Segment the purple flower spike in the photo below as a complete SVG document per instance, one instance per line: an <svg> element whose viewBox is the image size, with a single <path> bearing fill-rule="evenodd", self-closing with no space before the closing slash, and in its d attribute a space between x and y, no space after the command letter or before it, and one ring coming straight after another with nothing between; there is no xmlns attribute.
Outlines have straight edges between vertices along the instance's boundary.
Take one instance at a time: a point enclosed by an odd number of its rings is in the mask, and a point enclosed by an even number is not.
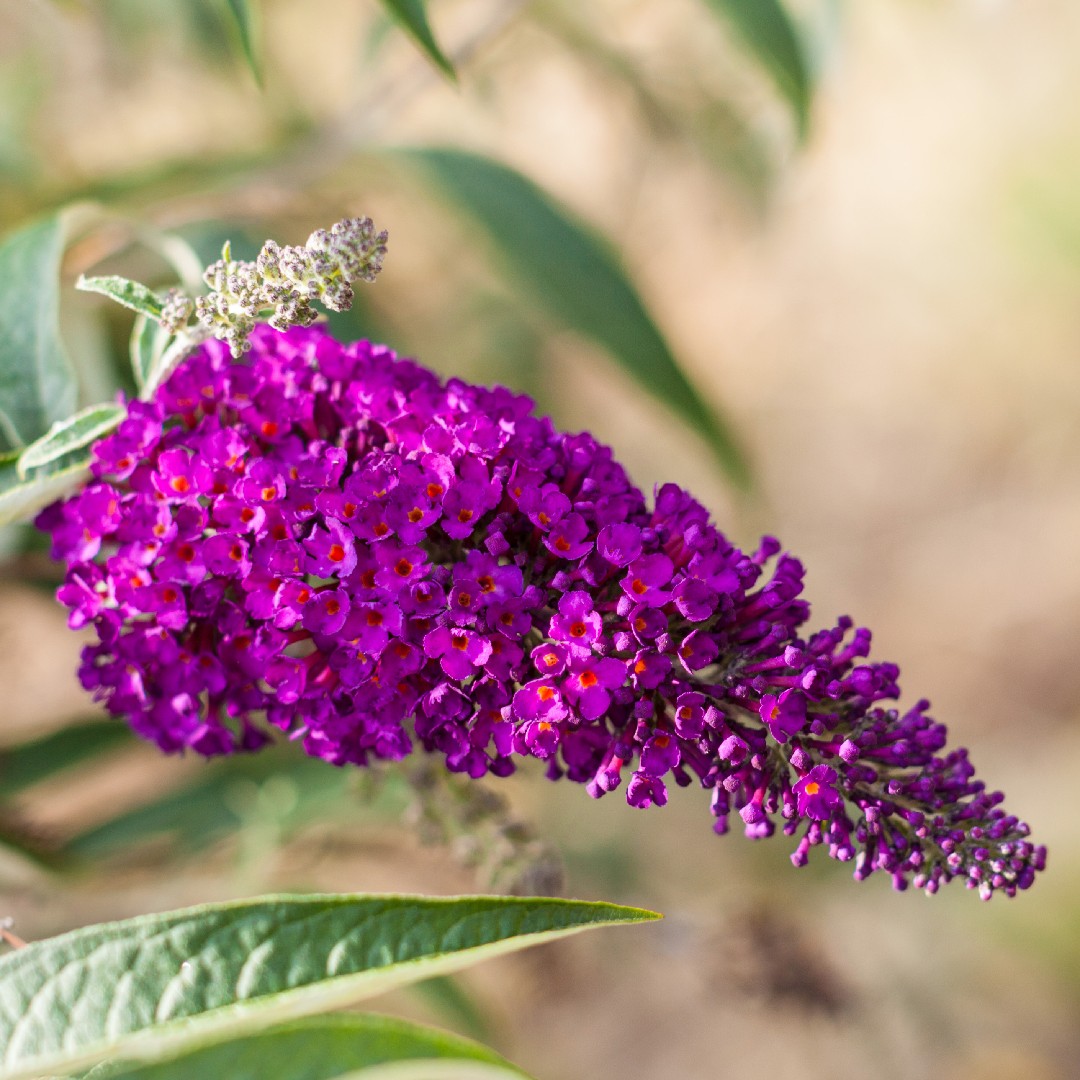
<svg viewBox="0 0 1080 1080"><path fill-rule="evenodd" d="M931 893L956 877L983 895L1027 889L1045 865L1045 852L975 775L964 749L952 749L924 699L902 708L897 665L870 659L870 633L847 620L810 632L801 564L768 537L750 554L730 543L691 496L672 483L659 489L652 509L607 449L586 434L566 435L532 414L529 399L437 376L367 341L341 346L318 327L279 332L257 326L243 360L212 341L178 367L149 403L132 402L118 429L93 447L93 480L82 492L43 511L38 521L69 568L59 595L74 628L92 628L98 639L84 649L79 679L107 708L165 751L212 755L256 750L278 732L337 766L403 758L417 745L469 777L510 775L518 758L542 758L549 776L580 782L594 798L621 787L633 807L664 806L671 780L709 789L714 832L724 834L737 813L748 837L790 834L797 866L816 848L852 865L857 880L882 870L899 888L911 882Z"/></svg>

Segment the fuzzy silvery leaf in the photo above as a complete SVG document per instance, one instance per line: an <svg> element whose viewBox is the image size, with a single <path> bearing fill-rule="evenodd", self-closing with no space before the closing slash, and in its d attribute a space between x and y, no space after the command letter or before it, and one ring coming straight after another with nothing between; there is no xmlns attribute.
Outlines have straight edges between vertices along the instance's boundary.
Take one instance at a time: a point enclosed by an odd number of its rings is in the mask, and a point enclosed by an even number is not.
<svg viewBox="0 0 1080 1080"><path fill-rule="evenodd" d="M76 407L76 378L59 333L59 274L64 241L62 221L54 215L23 228L0 241L0 451L27 445L44 434L55 421L66 419Z"/></svg>
<svg viewBox="0 0 1080 1080"><path fill-rule="evenodd" d="M125 407L117 403L103 403L82 410L66 420L54 424L47 434L27 447L18 458L16 468L20 479L24 479L33 471L41 468L76 451L84 449L116 427L126 413Z"/></svg>
<svg viewBox="0 0 1080 1080"><path fill-rule="evenodd" d="M108 276L92 277L80 276L76 283L76 289L102 294L128 308L153 319L161 319L163 307L162 299L150 289L141 283L118 276Z"/></svg>

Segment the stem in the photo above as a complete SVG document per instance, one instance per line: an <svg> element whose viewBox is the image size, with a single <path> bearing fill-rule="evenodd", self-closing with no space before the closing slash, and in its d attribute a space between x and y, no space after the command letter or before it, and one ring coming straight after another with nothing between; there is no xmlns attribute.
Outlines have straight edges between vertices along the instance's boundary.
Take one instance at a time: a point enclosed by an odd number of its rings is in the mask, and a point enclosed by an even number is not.
<svg viewBox="0 0 1080 1080"><path fill-rule="evenodd" d="M13 949L19 949L27 947L28 943L10 930L12 920L8 916L0 926L0 939Z"/></svg>

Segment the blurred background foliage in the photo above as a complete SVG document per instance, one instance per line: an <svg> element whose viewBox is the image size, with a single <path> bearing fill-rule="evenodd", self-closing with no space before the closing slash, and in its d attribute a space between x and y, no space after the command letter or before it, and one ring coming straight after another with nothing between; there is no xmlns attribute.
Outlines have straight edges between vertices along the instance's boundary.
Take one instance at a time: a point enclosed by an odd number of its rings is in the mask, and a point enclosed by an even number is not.
<svg viewBox="0 0 1080 1080"><path fill-rule="evenodd" d="M565 891L660 908L666 923L636 932L634 954L610 955L604 942L573 942L401 998L397 1008L484 1037L539 1076L712 1077L759 1067L821 1077L1067 1078L1080 1075L1080 844L1068 815L1080 694L1080 565L1075 554L1080 515L1080 321L1080 71L1074 62L1080 10L1068 0L1026 6L1009 0L595 0L247 0L28 0L0 6L0 234L76 203L84 221L64 259L65 286L81 271L120 273L164 287L175 277L157 241L176 233L209 262L227 237L245 258L268 236L291 244L343 215L369 214L392 234L386 270L351 313L331 319L341 336L374 335L443 372L525 390L564 427L596 430L644 487L673 478L700 495L739 544L774 531L806 561L819 620L844 610L875 628L878 654L901 662L910 696L928 695L986 775L1052 847L1050 873L1029 896L985 908L956 888L930 902L851 882L844 868L823 859L795 874L783 838L760 845L711 837L706 807L690 793L644 815L525 774L479 794L436 783L429 772L358 776L284 753L234 763L163 760L93 712L74 682L78 642L49 596L58 574L27 527L0 534L0 906L29 938L92 921L273 888ZM128 313L65 287L60 316L84 404L107 399L127 376Z"/></svg>

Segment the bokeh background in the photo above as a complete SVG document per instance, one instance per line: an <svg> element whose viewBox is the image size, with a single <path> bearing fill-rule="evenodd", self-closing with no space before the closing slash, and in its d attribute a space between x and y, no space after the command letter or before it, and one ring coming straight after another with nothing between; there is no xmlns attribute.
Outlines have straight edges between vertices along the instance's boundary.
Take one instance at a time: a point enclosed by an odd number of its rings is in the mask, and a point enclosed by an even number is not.
<svg viewBox="0 0 1080 1080"><path fill-rule="evenodd" d="M329 769L220 768L169 759L104 735L74 677L79 642L49 594L56 573L26 529L5 532L0 570L0 742L9 747L90 720L83 744L113 748L59 775L25 778L16 752L0 753L0 909L28 939L102 919L280 888L456 892L554 881L542 843L563 861L567 894L642 904L667 914L657 926L614 930L501 962L383 1004L481 1036L539 1077L710 1078L769 1072L806 1078L1080 1078L1080 831L1073 820L1080 735L1080 64L1080 8L1071 0L838 0L792 4L814 88L805 139L777 81L733 26L699 0L433 1L430 14L440 42L459 63L459 86L443 79L373 2L265 0L261 8L262 90L239 60L215 0L27 0L0 6L0 229L74 200L96 200L113 217L68 253L69 275L97 263L164 284L168 267L132 245L133 221L180 232L208 256L223 240L301 242L311 228L364 212L392 233L387 268L341 331L376 334L440 370L526 389L565 427L594 429L644 487L673 478L693 490L740 545L773 532L809 566L808 594L821 624L843 611L875 629L875 655L899 661L908 695L924 696L1051 851L1050 869L1030 894L985 905L956 885L934 899L893 893L886 879L854 884L847 869L820 856L798 873L788 864L789 840L715 839L703 795L678 790L667 808L640 812L525 771L497 788L506 810L486 808L479 841L429 842L455 830L446 794L417 813L398 778L370 782ZM749 492L730 481L705 441L627 376L616 359L539 307L502 272L493 239L385 147L434 144L461 146L511 164L611 242L686 374L735 432L753 478ZM130 325L123 312L67 291L64 326L89 401L111 392Z"/></svg>

